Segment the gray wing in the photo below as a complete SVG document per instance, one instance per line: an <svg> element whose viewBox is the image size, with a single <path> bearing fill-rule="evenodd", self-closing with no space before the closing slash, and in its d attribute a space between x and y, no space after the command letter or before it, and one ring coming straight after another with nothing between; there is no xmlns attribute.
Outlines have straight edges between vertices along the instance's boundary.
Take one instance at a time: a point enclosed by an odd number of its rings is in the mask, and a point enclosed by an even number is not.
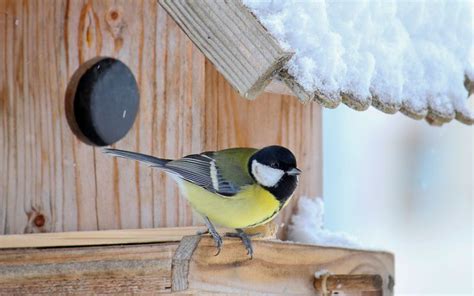
<svg viewBox="0 0 474 296"><path fill-rule="evenodd" d="M235 184L231 181L224 178L216 160L212 157L213 153L208 151L207 153L190 155L184 157L180 159L169 162L164 166L164 169L170 172L177 174L185 180L202 187L211 192L226 196L232 196L238 193L241 187L240 184Z"/></svg>

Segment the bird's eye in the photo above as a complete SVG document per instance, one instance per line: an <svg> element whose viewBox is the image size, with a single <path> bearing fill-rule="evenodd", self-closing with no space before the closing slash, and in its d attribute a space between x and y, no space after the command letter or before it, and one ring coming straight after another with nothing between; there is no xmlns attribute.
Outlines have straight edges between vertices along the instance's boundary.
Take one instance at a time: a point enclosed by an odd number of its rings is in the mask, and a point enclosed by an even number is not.
<svg viewBox="0 0 474 296"><path fill-rule="evenodd" d="M270 167L274 168L278 168L279 166L277 162L272 162L270 165Z"/></svg>

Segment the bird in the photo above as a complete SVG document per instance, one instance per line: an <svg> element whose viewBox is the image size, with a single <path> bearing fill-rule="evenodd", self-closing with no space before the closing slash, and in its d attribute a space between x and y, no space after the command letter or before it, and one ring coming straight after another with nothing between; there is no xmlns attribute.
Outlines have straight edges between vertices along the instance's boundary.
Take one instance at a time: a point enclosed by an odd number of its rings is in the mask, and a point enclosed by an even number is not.
<svg viewBox="0 0 474 296"><path fill-rule="evenodd" d="M293 153L287 148L276 145L271 145L260 149L239 147L188 155L178 159L165 159L139 153L109 148L103 148L103 152L109 155L134 160L163 171L172 177L178 185L181 193L189 202L192 208L203 217L207 230L198 234L210 234L214 240L217 250L216 256L220 253L222 245L222 238L213 224L235 229L236 233L227 233L226 236L240 238L244 245L250 258L253 258L253 250L250 237L245 233L244 229L262 225L272 220L289 202L297 186L301 170L297 168L297 162Z"/></svg>

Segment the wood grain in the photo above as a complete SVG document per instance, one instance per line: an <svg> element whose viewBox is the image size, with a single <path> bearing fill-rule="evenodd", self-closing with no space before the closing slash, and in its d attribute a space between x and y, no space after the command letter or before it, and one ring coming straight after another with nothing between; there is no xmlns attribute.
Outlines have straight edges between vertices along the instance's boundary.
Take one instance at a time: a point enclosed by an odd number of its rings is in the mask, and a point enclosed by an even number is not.
<svg viewBox="0 0 474 296"><path fill-rule="evenodd" d="M104 155L94 147L85 144L75 137L67 124L64 105L65 90L71 75L86 61L97 56L111 56L120 59L130 67L138 81L141 97L139 114L132 130L116 147L170 158L193 152L201 152L204 147L204 58L179 28L154 1L53 1L45 5L43 1L12 1L0 0L0 76L1 107L0 112L0 130L2 134L0 149L0 233L19 233L109 229L143 228L161 226L193 225L193 217L188 204L178 196L177 189L171 181L159 173L139 166L135 163L113 159ZM41 226L34 223L37 216L45 217Z"/></svg>
<svg viewBox="0 0 474 296"><path fill-rule="evenodd" d="M215 246L212 238L206 236L199 240L199 236L189 236L181 242L155 243L137 245L72 247L64 248L43 248L38 249L26 248L1 250L0 255L0 294L59 294L140 293L169 293L176 290L179 294L216 294L243 293L247 294L314 295L317 291L313 285L315 272L323 269L338 275L339 280L343 275L364 275L377 274L381 276L384 295L393 295L393 255L385 252L335 248L253 239L254 258L250 260L240 240L231 238L224 238L223 248L219 255L215 257ZM355 289L341 289L340 291L349 292Z"/></svg>
<svg viewBox="0 0 474 296"><path fill-rule="evenodd" d="M268 93L278 94L282 95L295 96L294 92L281 80L276 77L268 84L264 91Z"/></svg>
<svg viewBox="0 0 474 296"><path fill-rule="evenodd" d="M51 233L38 233L28 234L6 235L0 236L0 249L23 248L54 247L86 246L95 245L135 244L140 243L167 242L179 241L185 236L194 235L199 231L205 230L205 228L197 226L191 226L187 227L170 227L147 229L106 230L100 231L61 232ZM222 228L217 230L221 233L231 230Z"/></svg>
<svg viewBox="0 0 474 296"><path fill-rule="evenodd" d="M172 269L172 291L183 291L188 289L189 263L193 254L201 239L201 236L197 235L191 236L186 236L181 240L179 245L173 257L171 271Z"/></svg>
<svg viewBox="0 0 474 296"><path fill-rule="evenodd" d="M352 292L356 295L359 295L363 292L369 292L378 291L382 292L383 286L383 280L381 276L377 274L366 274L362 275L358 274L340 275L336 275L326 274L314 279L314 286L317 292L329 295L333 295L331 294L336 291L345 293Z"/></svg>
<svg viewBox="0 0 474 296"><path fill-rule="evenodd" d="M171 292L171 259L177 247L178 243L164 243L160 244L98 247L87 247L39 249L7 250L0 252L0 295L36 295L40 294L55 295L73 294L78 295L151 293L166 292Z"/></svg>
<svg viewBox="0 0 474 296"><path fill-rule="evenodd" d="M194 43L215 66L218 70L243 97L253 98L263 91L265 87L271 80L273 76L281 70L293 54L285 51L280 47L277 40L260 24L252 13L239 1L221 1L203 0L199 1L181 0L159 0L159 2L180 26Z"/></svg>
<svg viewBox="0 0 474 296"><path fill-rule="evenodd" d="M187 154L236 146L263 146L273 144L282 144L294 150L304 171L298 194L317 195L321 193L321 119L319 106L313 105L301 105L292 97L264 94L252 102L245 101L204 57L179 27L155 1L107 0L60 0L47 2L36 0L26 1L0 0L0 234L11 234L184 226L201 224L200 219L194 216L186 200L179 196L177 187L170 178L159 172L130 161L108 157L95 148L80 141L71 131L66 119L65 90L72 76L81 65L98 56L111 56L119 59L130 67L138 82L141 99L137 120L129 133L113 147L169 158L180 157ZM283 216L288 219L293 202Z"/></svg>
<svg viewBox="0 0 474 296"><path fill-rule="evenodd" d="M252 294L310 295L314 295L316 291L314 287L314 275L317 271L326 270L334 274L378 274L383 278L383 295L393 295L394 261L393 255L386 252L368 251L326 247L259 240L253 240L254 257L251 261L246 255L246 251L239 240L226 239L219 256L212 256L216 250L211 238L203 238L194 253L189 268L189 288L194 290L215 291L230 293L237 293L242 290Z"/></svg>
<svg viewBox="0 0 474 296"><path fill-rule="evenodd" d="M206 230L204 226L189 226L187 227L166 227L160 228L138 229L111 230L93 231L41 233L4 235L0 236L0 249L23 248L52 247L83 246L98 245L107 245L140 243L163 242L180 241L183 237L193 235L199 232ZM265 225L251 229L247 232L255 237L269 239L275 239L276 231L272 222ZM225 228L217 228L217 231L222 235L228 232L234 231L233 229Z"/></svg>

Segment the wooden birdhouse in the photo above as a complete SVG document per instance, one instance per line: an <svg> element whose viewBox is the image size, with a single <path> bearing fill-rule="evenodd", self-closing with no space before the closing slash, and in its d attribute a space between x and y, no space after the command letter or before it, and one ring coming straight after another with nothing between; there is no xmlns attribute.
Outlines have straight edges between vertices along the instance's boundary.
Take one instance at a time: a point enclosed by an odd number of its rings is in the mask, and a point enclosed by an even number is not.
<svg viewBox="0 0 474 296"><path fill-rule="evenodd" d="M388 113L399 111L416 118L428 118L429 122L441 124L454 118L472 125L472 116L459 104L445 110L432 100L416 106L408 100L387 100L378 93L364 99L349 92L332 93L308 88L287 66L296 52L282 45L254 13L240 1L127 1L89 0L52 2L0 0L0 258L0 294L46 293L51 294L80 293L208 293L315 294L392 295L394 283L394 256L387 252L299 244L284 242L300 196L322 196L321 106L333 108L342 102L357 110L365 110L371 105ZM254 239L255 255L250 261L238 239L225 239L222 253L216 256L213 242L209 237L194 235L203 225L171 179L159 172L132 162L109 157L101 152L101 147L106 146L172 159L189 154L235 147L262 147L274 144L282 145L293 151L303 173L294 198L273 223L257 230L266 237Z"/></svg>

